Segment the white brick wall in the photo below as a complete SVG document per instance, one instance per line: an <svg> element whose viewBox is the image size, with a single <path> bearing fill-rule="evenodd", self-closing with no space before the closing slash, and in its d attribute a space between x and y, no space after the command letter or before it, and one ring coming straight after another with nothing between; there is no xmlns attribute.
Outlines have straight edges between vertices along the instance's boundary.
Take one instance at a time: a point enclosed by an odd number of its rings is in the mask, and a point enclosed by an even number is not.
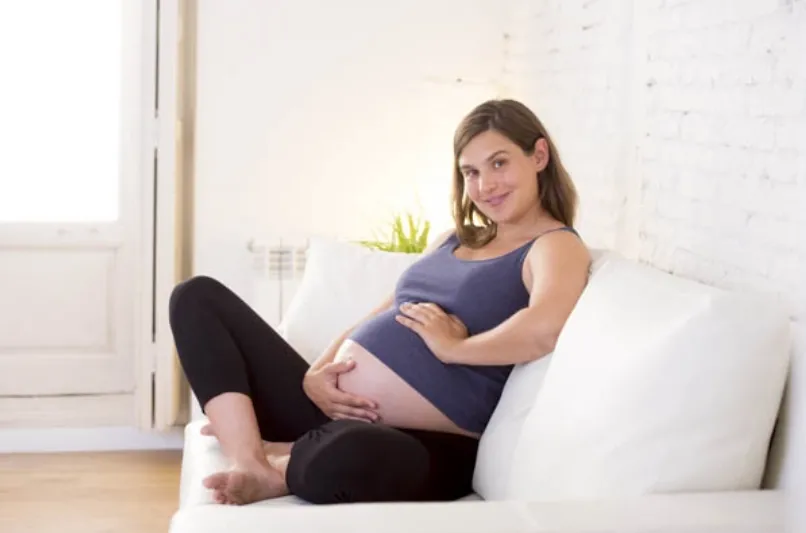
<svg viewBox="0 0 806 533"><path fill-rule="evenodd" d="M516 0L505 79L511 94L528 102L545 121L556 138L581 194L580 230L594 246L609 246L669 272L723 287L772 291L789 306L798 337L794 373L803 385L806 308L806 121L806 2L800 0L591 0Z"/></svg>
<svg viewBox="0 0 806 533"><path fill-rule="evenodd" d="M732 287L753 287L777 292L791 302L793 318L804 318L795 294L803 294L802 278L796 275L796 266L806 253L797 228L804 223L803 176L806 86L806 68L796 59L802 57L804 20L803 6L785 2L741 1L724 10L724 3L694 2L660 2L641 19L646 37L646 67L642 80L646 87L646 118L642 147L643 182L653 183L639 192L640 215L638 257L650 263L706 282ZM669 224L656 224L658 217Z"/></svg>
<svg viewBox="0 0 806 533"><path fill-rule="evenodd" d="M628 94L628 54L626 48L629 32L628 2L617 0L570 2L563 0L515 0L509 51L505 69L506 81L510 94L526 102L536 112L560 146L564 161L574 177L583 203L580 225L588 239L606 246L615 246L621 208L625 201L623 186L625 139L622 134L625 116L629 115Z"/></svg>

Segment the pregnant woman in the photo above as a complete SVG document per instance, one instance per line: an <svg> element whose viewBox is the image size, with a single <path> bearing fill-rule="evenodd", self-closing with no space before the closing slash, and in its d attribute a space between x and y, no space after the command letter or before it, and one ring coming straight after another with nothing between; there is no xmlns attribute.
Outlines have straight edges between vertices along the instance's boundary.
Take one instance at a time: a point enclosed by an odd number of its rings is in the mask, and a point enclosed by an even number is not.
<svg viewBox="0 0 806 533"><path fill-rule="evenodd" d="M589 251L573 229L576 192L544 127L527 106L512 100L492 100L477 106L458 126L454 141L454 231L441 235L401 277L393 294L366 318L337 339L311 366L231 290L209 277L195 277L176 286L170 302L170 321L179 357L190 384L210 422L202 432L216 436L233 467L203 480L219 503L244 504L292 493L312 503L437 500L457 499L470 493L478 440L489 421L513 365L533 361L551 352L563 327L586 284L590 262Z"/></svg>

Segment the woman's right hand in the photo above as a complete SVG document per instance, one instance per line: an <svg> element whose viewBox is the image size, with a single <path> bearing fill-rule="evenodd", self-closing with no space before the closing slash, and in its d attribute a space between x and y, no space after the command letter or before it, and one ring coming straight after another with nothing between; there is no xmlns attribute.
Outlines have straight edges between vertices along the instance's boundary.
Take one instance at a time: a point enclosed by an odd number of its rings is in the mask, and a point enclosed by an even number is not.
<svg viewBox="0 0 806 533"><path fill-rule="evenodd" d="M369 422L377 422L380 418L376 410L378 406L371 400L341 391L338 387L338 375L351 371L355 366L355 361L351 360L328 363L318 369L310 369L303 379L303 389L309 398L331 419L354 419Z"/></svg>

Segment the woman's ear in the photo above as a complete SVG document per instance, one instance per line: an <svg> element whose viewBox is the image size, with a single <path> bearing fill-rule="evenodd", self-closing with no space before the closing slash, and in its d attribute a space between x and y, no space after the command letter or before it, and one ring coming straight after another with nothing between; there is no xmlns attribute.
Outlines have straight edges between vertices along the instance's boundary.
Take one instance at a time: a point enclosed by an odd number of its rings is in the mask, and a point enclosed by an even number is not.
<svg viewBox="0 0 806 533"><path fill-rule="evenodd" d="M537 166L537 172L542 172L547 166L549 162L549 148L547 140L541 136L535 143L533 154L534 161Z"/></svg>

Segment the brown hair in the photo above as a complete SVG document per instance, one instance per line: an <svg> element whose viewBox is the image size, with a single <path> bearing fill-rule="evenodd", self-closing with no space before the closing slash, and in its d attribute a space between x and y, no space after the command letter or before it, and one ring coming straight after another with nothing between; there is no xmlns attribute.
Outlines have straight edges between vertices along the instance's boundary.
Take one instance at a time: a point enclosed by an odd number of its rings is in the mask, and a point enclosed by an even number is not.
<svg viewBox="0 0 806 533"><path fill-rule="evenodd" d="M459 156L472 139L485 131L494 130L505 136L520 147L526 154L531 155L538 139L544 138L548 145L549 157L548 166L537 175L540 206L549 214L567 226L573 226L577 201L577 193L570 176L562 164L558 152L545 127L530 109L518 101L507 99L486 101L471 111L458 126L454 138L453 216L458 237L462 244L475 248L485 245L495 237L498 226L478 210L469 197L465 195L463 174L459 168ZM476 224L477 218L482 224Z"/></svg>

